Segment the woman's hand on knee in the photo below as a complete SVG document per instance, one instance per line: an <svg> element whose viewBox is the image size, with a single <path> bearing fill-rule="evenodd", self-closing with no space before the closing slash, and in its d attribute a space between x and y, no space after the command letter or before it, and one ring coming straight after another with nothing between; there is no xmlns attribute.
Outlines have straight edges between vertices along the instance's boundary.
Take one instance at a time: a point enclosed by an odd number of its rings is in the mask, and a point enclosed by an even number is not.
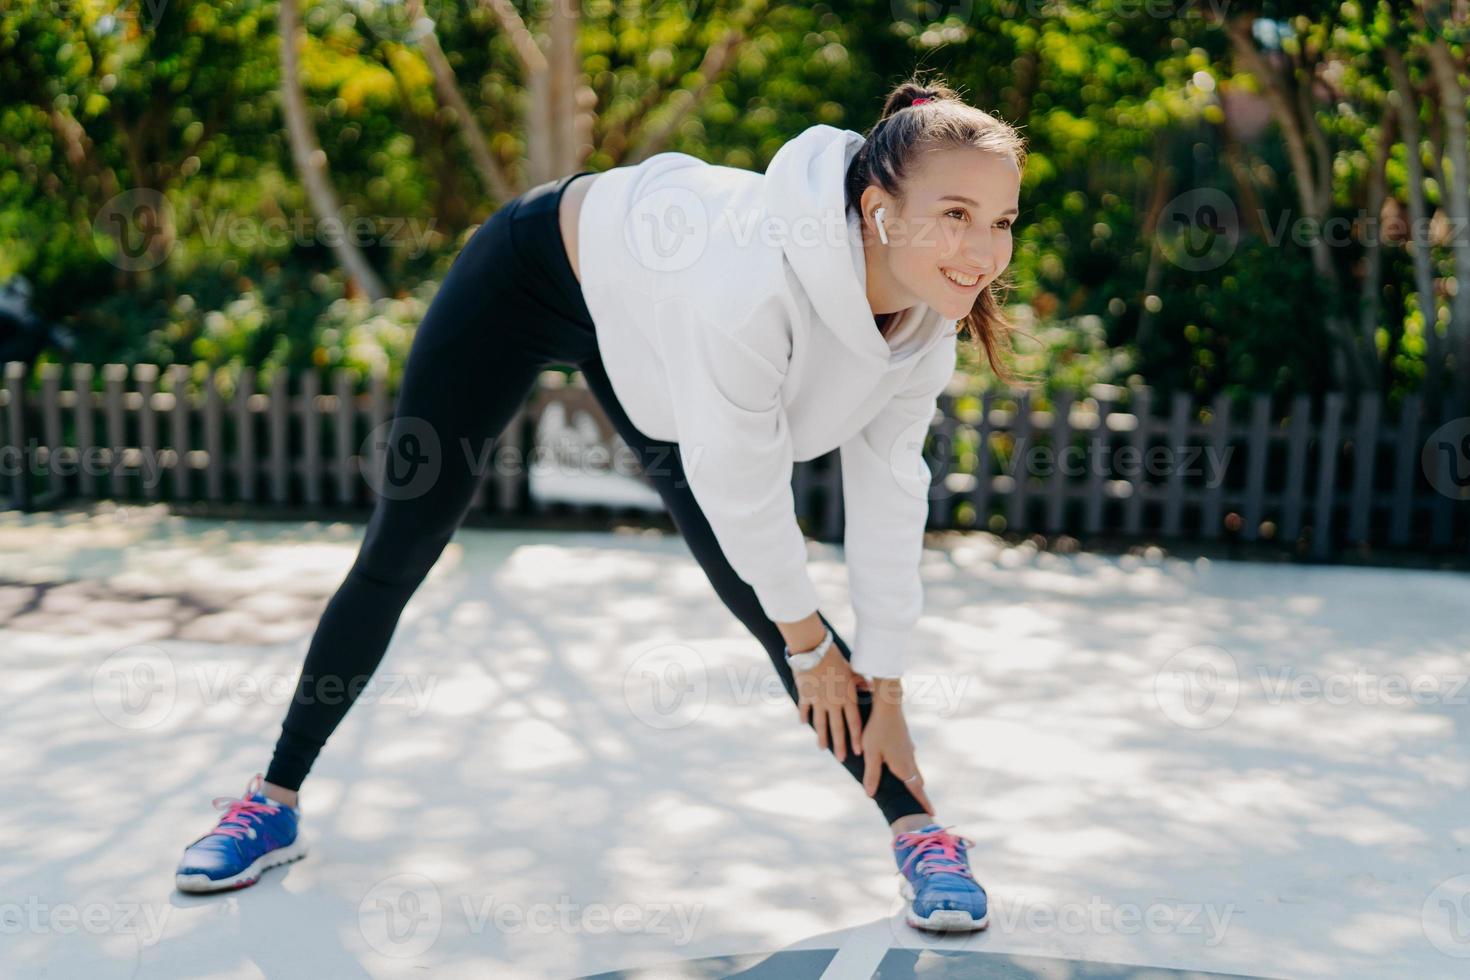
<svg viewBox="0 0 1470 980"><path fill-rule="evenodd" d="M854 672L838 647L833 645L821 661L809 671L793 673L798 694L797 709L798 719L813 726L816 730L818 747L825 750L831 745L839 761L845 761L849 742L854 754L862 755L862 722L856 698L862 678Z"/></svg>

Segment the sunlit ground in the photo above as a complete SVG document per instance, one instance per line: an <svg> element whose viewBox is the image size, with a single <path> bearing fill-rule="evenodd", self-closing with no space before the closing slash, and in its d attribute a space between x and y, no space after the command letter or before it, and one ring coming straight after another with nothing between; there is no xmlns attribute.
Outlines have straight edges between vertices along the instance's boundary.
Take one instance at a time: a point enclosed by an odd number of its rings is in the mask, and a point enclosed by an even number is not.
<svg viewBox="0 0 1470 980"><path fill-rule="evenodd" d="M919 627L906 712L940 821L975 841L971 863L993 898L988 931L940 940L904 926L885 824L858 784L799 726L764 652L719 602L680 539L648 531L601 534L461 530L406 611L378 673L322 754L302 791L309 856L245 890L202 898L175 892L172 877L181 848L214 825L213 796L237 797L268 760L317 617L354 557L361 526L208 521L130 507L110 513L0 514L0 799L0 943L6 976L171 977L569 977L722 956L797 976L933 976L972 953L1275 976L1462 976L1470 967L1470 777L1466 621L1470 576L1456 573L1039 553L982 535L937 539L925 556L926 614ZM812 543L812 568L830 618L851 635L840 549ZM1103 976L1064 963L1046 976Z"/></svg>

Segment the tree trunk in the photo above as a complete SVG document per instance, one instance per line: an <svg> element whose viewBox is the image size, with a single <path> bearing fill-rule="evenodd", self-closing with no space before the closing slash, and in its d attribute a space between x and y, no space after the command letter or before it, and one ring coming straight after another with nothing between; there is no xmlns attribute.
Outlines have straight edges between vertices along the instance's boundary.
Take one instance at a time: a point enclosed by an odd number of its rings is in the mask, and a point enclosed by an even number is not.
<svg viewBox="0 0 1470 980"><path fill-rule="evenodd" d="M294 162L300 175L317 222L333 231L326 238L336 258L348 275L372 301L386 297L387 291L365 256L347 233L336 193L330 181L326 155L320 146L310 118L305 94L300 80L298 47L301 28L295 0L281 0L279 18L281 44L282 90L283 109Z"/></svg>
<svg viewBox="0 0 1470 980"><path fill-rule="evenodd" d="M582 79L577 43L580 21L580 3L552 3L547 22L547 62L548 66L547 113L550 138L548 169L552 178L571 173L578 169L583 157L579 156L577 138L579 108L577 98Z"/></svg>
<svg viewBox="0 0 1470 980"><path fill-rule="evenodd" d="M523 74L525 100L523 119L527 150L526 155L525 180L534 185L559 176L554 172L550 114L548 96L550 66L540 43L509 0L478 0L481 6L490 12L511 42ZM553 4L554 11L560 8L561 4Z"/></svg>
<svg viewBox="0 0 1470 980"><path fill-rule="evenodd" d="M1368 226L1365 230L1364 255L1365 268L1361 290L1360 311L1361 353L1364 363L1365 374L1374 389L1383 387L1376 343L1376 333L1382 314L1382 214L1386 198L1386 164L1395 140L1395 116L1391 107L1385 106L1380 125L1380 131L1369 177L1366 206Z"/></svg>
<svg viewBox="0 0 1470 980"><path fill-rule="evenodd" d="M419 35L418 44L434 79L435 89L441 103L450 109L484 190L499 203L507 202L516 192L493 156L478 121L459 88L455 74L437 39L431 20ZM407 9L410 16L419 19L425 18L421 0L410 0Z"/></svg>
<svg viewBox="0 0 1470 980"><path fill-rule="evenodd" d="M463 186L462 173L453 156L453 137L444 130L437 112L432 113L428 119L421 118L414 112L412 94L406 86L400 72L392 73L402 107L402 127L412 140L416 155L434 176L433 214L451 229L450 238L471 223L473 192Z"/></svg>
<svg viewBox="0 0 1470 980"><path fill-rule="evenodd" d="M763 1L744 6L732 19L734 23L706 52L696 73L701 80L693 90L680 89L675 95L684 99L658 126L650 129L635 145L628 156L628 162L635 163L664 150L681 122L697 109L719 77L723 75L746 39L745 28L757 10L764 7Z"/></svg>
<svg viewBox="0 0 1470 980"><path fill-rule="evenodd" d="M1438 37L1426 49L1440 97L1448 161L1452 172L1445 187L1458 288L1452 297L1450 335L1453 339L1451 347L1456 357L1455 374L1464 393L1470 396L1470 148L1467 143L1466 93L1459 81L1459 67L1443 37Z"/></svg>
<svg viewBox="0 0 1470 980"><path fill-rule="evenodd" d="M1265 237L1264 211L1251 174L1249 149L1241 145L1234 132L1228 109L1230 99L1222 98L1220 104L1223 118L1219 128L1222 147L1222 156L1237 186L1245 225L1258 237Z"/></svg>
<svg viewBox="0 0 1470 980"><path fill-rule="evenodd" d="M1257 79L1281 131L1296 182L1298 200L1304 217L1314 222L1317 232L1309 252L1317 275L1328 288L1329 295L1337 295L1341 285L1329 244L1323 231L1332 200L1330 148L1315 119L1310 93L1311 75L1303 81L1289 77L1294 68L1289 67L1284 80L1257 48L1252 34L1252 15L1228 21L1225 31L1242 66ZM1361 360L1356 355L1357 333L1342 315L1328 312L1323 319L1334 342L1333 373L1335 382L1352 393L1363 383Z"/></svg>
<svg viewBox="0 0 1470 980"><path fill-rule="evenodd" d="M701 79L694 89L678 88L671 92L651 85L634 107L608 126L600 148L622 165L637 163L665 148L682 120L697 109L712 86L728 69L747 37L747 28L768 5L767 0L746 0L728 19L729 28L707 48L695 73ZM677 99L682 100L658 126L643 127L643 122L654 112L673 103Z"/></svg>
<svg viewBox="0 0 1470 980"><path fill-rule="evenodd" d="M1140 348L1151 339L1154 315L1148 308L1147 299L1158 291L1163 272L1163 254L1158 242L1158 227L1160 218L1171 194L1173 183L1173 172L1168 163L1168 140L1162 136L1155 144L1153 163L1153 191L1140 230L1149 243L1149 258L1143 286L1143 295L1139 303L1140 310L1134 343Z"/></svg>
<svg viewBox="0 0 1470 980"><path fill-rule="evenodd" d="M1422 160L1418 94L1412 84L1402 54L1389 46L1385 52L1393 82L1393 90L1388 97L1397 110L1406 150L1407 188L1410 225L1408 244L1414 267L1415 288L1425 328L1426 385L1425 394L1430 404L1436 404L1444 363L1444 356L1437 330L1438 311L1428 230L1428 212L1424 190L1425 176Z"/></svg>

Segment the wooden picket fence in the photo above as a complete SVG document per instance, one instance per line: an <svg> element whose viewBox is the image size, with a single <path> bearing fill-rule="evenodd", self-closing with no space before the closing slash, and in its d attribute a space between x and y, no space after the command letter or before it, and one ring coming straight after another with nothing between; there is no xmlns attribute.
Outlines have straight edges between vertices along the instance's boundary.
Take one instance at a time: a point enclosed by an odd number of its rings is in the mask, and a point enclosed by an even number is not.
<svg viewBox="0 0 1470 980"><path fill-rule="evenodd" d="M1447 400L1431 409L1410 395L1390 419L1375 393L1350 401L1340 393L1295 398L1280 418L1264 393L1238 403L1222 395L1206 406L1175 392L1157 413L1152 389L1099 387L1093 398L1062 397L1047 411L1032 410L1029 392L945 393L925 445L932 476L929 527L1113 538L1270 542L1317 559L1368 547L1465 554L1470 545L1470 408ZM196 384L189 366L103 364L100 373L90 364L29 366L7 363L0 398L0 496L10 508L45 509L77 499L247 505L302 514L369 511L375 498L364 471L380 463L367 436L392 419L393 401L383 375L334 370L327 392L320 371L276 372L266 390L257 390L255 371L244 369L227 399L210 374ZM580 377L549 372L494 445L530 452L542 413L558 402L570 418L586 412L610 450L619 440ZM839 542L843 519L837 452L795 466L793 488L798 517L813 536ZM471 512L514 516L548 509L529 494L527 467L495 467L476 491ZM594 504L550 508L619 513Z"/></svg>

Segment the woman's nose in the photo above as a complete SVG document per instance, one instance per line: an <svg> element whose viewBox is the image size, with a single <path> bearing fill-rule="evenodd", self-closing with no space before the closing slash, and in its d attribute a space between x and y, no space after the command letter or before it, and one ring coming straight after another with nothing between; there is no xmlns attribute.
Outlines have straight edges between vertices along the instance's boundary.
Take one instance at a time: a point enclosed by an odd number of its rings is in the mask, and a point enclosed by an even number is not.
<svg viewBox="0 0 1470 980"><path fill-rule="evenodd" d="M969 251L966 257L969 267L979 270L982 275L990 275L994 273L1002 261L999 248L995 246L988 239L976 244L976 247Z"/></svg>
<svg viewBox="0 0 1470 980"><path fill-rule="evenodd" d="M976 269L983 276L989 276L995 271L998 260L994 254L989 252L973 253L969 258L969 267Z"/></svg>

